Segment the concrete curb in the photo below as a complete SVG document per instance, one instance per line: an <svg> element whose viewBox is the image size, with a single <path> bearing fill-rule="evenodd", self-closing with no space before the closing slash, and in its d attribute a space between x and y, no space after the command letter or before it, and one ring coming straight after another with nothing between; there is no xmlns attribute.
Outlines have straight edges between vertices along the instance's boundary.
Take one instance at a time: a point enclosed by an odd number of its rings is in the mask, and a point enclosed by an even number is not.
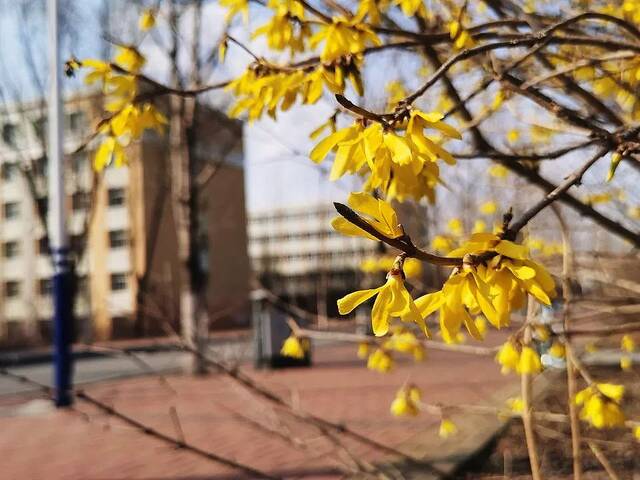
<svg viewBox="0 0 640 480"><path fill-rule="evenodd" d="M98 343L95 349L90 347L80 345L73 348L72 356L74 360L100 358L128 353L137 354L170 352L181 351L180 346L174 343L164 342L152 342L152 343L118 347L117 345L108 344L104 346L115 349L111 352L108 350L98 350L102 346ZM11 368L22 366L51 363L53 359L53 353L51 349L40 349L36 350L24 350L0 353L0 368ZM218 345L235 343L249 341L251 338L251 334L241 335L243 334L216 339L212 339L209 345L212 347Z"/></svg>

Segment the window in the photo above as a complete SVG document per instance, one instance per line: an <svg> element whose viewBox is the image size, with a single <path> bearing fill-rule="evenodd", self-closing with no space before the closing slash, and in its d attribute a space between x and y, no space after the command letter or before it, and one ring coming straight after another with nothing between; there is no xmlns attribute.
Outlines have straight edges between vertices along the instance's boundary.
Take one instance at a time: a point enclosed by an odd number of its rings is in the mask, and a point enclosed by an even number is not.
<svg viewBox="0 0 640 480"><path fill-rule="evenodd" d="M12 163L3 163L1 170L2 179L6 181L12 180L18 177L19 169L17 165Z"/></svg>
<svg viewBox="0 0 640 480"><path fill-rule="evenodd" d="M82 234L73 234L75 235L71 235L70 239L71 247L72 251L77 252L81 252L84 248L86 245L86 236Z"/></svg>
<svg viewBox="0 0 640 480"><path fill-rule="evenodd" d="M49 240L47 236L43 236L45 237L42 237L38 240L37 249L38 254L43 255L48 255L50 251Z"/></svg>
<svg viewBox="0 0 640 480"><path fill-rule="evenodd" d="M115 273L111 274L110 278L111 290L114 291L118 291L127 289L127 274L123 273Z"/></svg>
<svg viewBox="0 0 640 480"><path fill-rule="evenodd" d="M47 139L47 127L48 125L47 120L44 116L33 121L32 124L37 138L42 139Z"/></svg>
<svg viewBox="0 0 640 480"><path fill-rule="evenodd" d="M8 123L3 125L2 130L2 137L3 141L6 145L13 146L17 145L17 126L14 124Z"/></svg>
<svg viewBox="0 0 640 480"><path fill-rule="evenodd" d="M48 174L48 158L45 156L38 158L35 162L34 170L35 174L39 176L46 177Z"/></svg>
<svg viewBox="0 0 640 480"><path fill-rule="evenodd" d="M88 291L89 282L88 284L88 278L85 274L81 276L77 277L77 290L78 294L83 295L84 295L89 292Z"/></svg>
<svg viewBox="0 0 640 480"><path fill-rule="evenodd" d="M3 217L6 219L12 219L18 217L20 212L19 211L19 203L17 202L8 202L3 204Z"/></svg>
<svg viewBox="0 0 640 480"><path fill-rule="evenodd" d="M89 206L89 196L87 192L75 192L72 196L72 207L73 211L86 210Z"/></svg>
<svg viewBox="0 0 640 480"><path fill-rule="evenodd" d="M79 152L71 156L71 165L72 171L76 174L80 173L86 170L88 165L87 156L86 152Z"/></svg>
<svg viewBox="0 0 640 480"><path fill-rule="evenodd" d="M128 236L127 231L123 230L114 230L109 232L109 244L111 249L127 247L128 243Z"/></svg>
<svg viewBox="0 0 640 480"><path fill-rule="evenodd" d="M2 248L3 256L6 258L13 258L19 255L20 251L20 244L16 241L8 241L3 244Z"/></svg>
<svg viewBox="0 0 640 480"><path fill-rule="evenodd" d="M124 205L125 201L125 193L123 188L110 188L108 191L108 206L119 206Z"/></svg>
<svg viewBox="0 0 640 480"><path fill-rule="evenodd" d="M5 297L9 298L16 297L20 294L20 287L21 285L19 281L7 281L4 285L4 289Z"/></svg>
<svg viewBox="0 0 640 480"><path fill-rule="evenodd" d="M83 112L78 111L76 112L72 112L67 115L65 123L65 127L72 133L79 133L85 124L85 118Z"/></svg>
<svg viewBox="0 0 640 480"><path fill-rule="evenodd" d="M40 279L38 282L38 291L39 295L44 296L50 296L52 293L52 281L49 277L44 279Z"/></svg>
<svg viewBox="0 0 640 480"><path fill-rule="evenodd" d="M39 213L42 213L46 215L48 211L48 197L41 197L36 200L37 204L37 209Z"/></svg>

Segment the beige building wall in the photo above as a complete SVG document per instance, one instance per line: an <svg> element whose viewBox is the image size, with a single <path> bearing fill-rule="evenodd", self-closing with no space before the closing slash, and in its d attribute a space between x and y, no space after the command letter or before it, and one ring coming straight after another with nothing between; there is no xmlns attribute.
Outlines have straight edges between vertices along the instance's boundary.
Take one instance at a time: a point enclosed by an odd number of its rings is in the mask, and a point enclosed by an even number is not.
<svg viewBox="0 0 640 480"><path fill-rule="evenodd" d="M77 304L78 337L84 341L163 334L165 321L179 330L178 305L179 283L176 234L171 201L171 181L168 160L168 137L146 132L142 140L126 148L130 166L123 168L109 168L102 174L91 211L70 209L68 226L71 235L79 235L90 217L86 254L76 268L84 286ZM216 112L204 110L198 135L202 140L197 149L202 161L213 167L214 173L203 186L201 197L202 250L210 281L207 287L207 303L213 329L248 325L249 264L247 249L241 126ZM20 242L20 253L6 259L0 250L0 280L2 284L0 310L0 346L47 342L51 332L51 295L40 291L52 272L48 254L38 251L38 244L45 231L38 225L35 206L21 178L0 179L0 248L12 241ZM21 157L36 158L44 154L34 140L34 122L45 114L37 104L32 106L22 106L9 115L0 116L0 133L6 124L18 125L20 151L0 138L0 167ZM65 150L72 151L84 140L88 131L101 117L101 97L76 98L65 105L66 112L82 112L82 131L67 132ZM93 152L87 152L81 159L82 171L77 171L68 158L67 187L70 207L74 194L91 190ZM13 218L4 218L4 204L13 202L20 203L20 214ZM7 282L20 282L20 293L7 296ZM110 197L118 198L120 193L124 201L114 204Z"/></svg>

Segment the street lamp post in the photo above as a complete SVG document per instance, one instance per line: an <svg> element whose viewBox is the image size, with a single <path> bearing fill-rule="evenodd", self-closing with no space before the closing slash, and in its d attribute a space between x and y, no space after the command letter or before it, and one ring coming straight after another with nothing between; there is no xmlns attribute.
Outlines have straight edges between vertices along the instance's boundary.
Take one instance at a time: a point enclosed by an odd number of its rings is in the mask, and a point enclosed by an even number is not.
<svg viewBox="0 0 640 480"><path fill-rule="evenodd" d="M72 337L72 315L70 298L71 276L68 237L66 229L65 216L64 166L63 157L61 84L61 69L58 23L58 0L47 0L50 89L48 103L48 151L49 171L48 184L49 206L48 230L54 270L52 282L53 291L54 329L53 349L54 373L54 400L57 407L69 406L72 402L71 384L72 370L71 341Z"/></svg>

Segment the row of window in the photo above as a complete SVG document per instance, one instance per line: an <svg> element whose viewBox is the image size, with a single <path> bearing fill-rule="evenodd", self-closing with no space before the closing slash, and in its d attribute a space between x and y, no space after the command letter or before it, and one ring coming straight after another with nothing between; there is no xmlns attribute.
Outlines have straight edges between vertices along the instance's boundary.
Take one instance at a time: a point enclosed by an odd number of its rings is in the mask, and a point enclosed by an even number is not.
<svg viewBox="0 0 640 480"><path fill-rule="evenodd" d="M111 188L107 190L108 202L108 207L115 207L125 205L126 196L124 188ZM86 210L90 204L90 196L88 192L76 192L71 196L72 204L72 210L77 211ZM2 212L4 220L15 219L20 216L20 202L5 202L2 206ZM42 197L37 200L39 210L46 213L48 210L48 197Z"/></svg>
<svg viewBox="0 0 640 480"><path fill-rule="evenodd" d="M11 147L16 147L24 133L21 130L21 126L16 123L5 122L2 126L1 131L1 135L3 143ZM85 129L87 125L84 112L80 111L67 113L64 119L64 124L65 130L71 133L79 133ZM48 123L46 117L41 117L33 120L31 123L35 136L42 139L47 139L47 133Z"/></svg>
<svg viewBox="0 0 640 480"><path fill-rule="evenodd" d="M318 219L331 218L336 212L328 208L328 210L314 210L297 212L293 213L284 211L283 212L262 216L258 216L250 218L250 223L259 224L287 220Z"/></svg>
<svg viewBox="0 0 640 480"><path fill-rule="evenodd" d="M283 255L274 254L270 255L259 256L256 260L264 263L271 262L282 261L320 259L337 259L353 257L357 258L365 255L371 253L371 250L365 249L359 249L361 250L341 251L317 252L298 253Z"/></svg>
<svg viewBox="0 0 640 480"><path fill-rule="evenodd" d="M71 169L74 174L77 174L88 168L89 164L87 154L86 152L80 152L75 154L74 154L66 159L70 164ZM3 163L0 169L0 175L3 181L11 181L20 177L20 169L18 163ZM49 164L48 159L45 155L33 161L34 162L27 168L32 168L33 172L36 176L45 177L48 175L48 168Z"/></svg>
<svg viewBox="0 0 640 480"><path fill-rule="evenodd" d="M113 230L108 232L109 246L112 249L124 248L129 246L129 238L128 231L124 230ZM2 256L7 259L15 258L21 254L21 242L17 241L7 241L2 244ZM49 253L49 239L45 236L37 240L36 246L36 250L38 254L44 255ZM86 240L85 235L71 235L70 242L73 250L81 250Z"/></svg>
<svg viewBox="0 0 640 480"><path fill-rule="evenodd" d="M252 242L261 243L272 241L292 240L309 239L324 239L336 236L338 236L335 230L316 230L318 231L296 232L288 232L271 235L262 235L254 237L250 239Z"/></svg>
<svg viewBox="0 0 640 480"><path fill-rule="evenodd" d="M126 290L128 287L128 273L114 273L110 275L110 289L114 292ZM4 282L4 298L15 298L21 296L23 281L12 280ZM50 296L52 292L52 281L50 278L38 279L37 293L41 296ZM87 276L78 277L78 292L86 291L87 285Z"/></svg>

